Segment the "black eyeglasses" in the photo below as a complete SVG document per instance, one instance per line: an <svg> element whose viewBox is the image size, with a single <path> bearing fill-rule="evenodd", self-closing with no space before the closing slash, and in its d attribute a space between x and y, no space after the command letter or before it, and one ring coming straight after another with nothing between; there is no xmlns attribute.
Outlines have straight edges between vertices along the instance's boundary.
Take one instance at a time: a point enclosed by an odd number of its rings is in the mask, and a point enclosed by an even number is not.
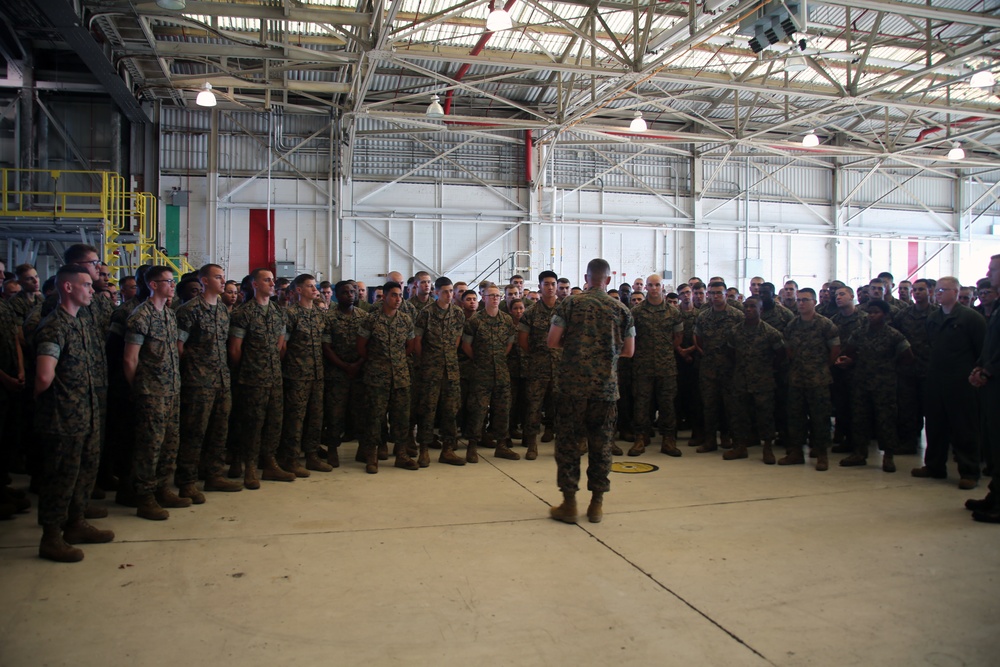
<svg viewBox="0 0 1000 667"><path fill-rule="evenodd" d="M73 263L81 265L91 265L95 267L99 267L103 262L99 258L94 260L84 261L77 261Z"/></svg>
<svg viewBox="0 0 1000 667"><path fill-rule="evenodd" d="M173 284L177 281L176 280L172 278L168 279L165 279L153 280L149 282L160 283L164 283Z"/></svg>

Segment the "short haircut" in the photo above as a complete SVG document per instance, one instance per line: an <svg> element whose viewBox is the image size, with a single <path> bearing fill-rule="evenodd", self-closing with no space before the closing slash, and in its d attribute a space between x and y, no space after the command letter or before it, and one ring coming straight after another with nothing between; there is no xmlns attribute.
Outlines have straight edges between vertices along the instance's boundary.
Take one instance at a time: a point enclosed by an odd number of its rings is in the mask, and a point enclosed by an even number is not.
<svg viewBox="0 0 1000 667"><path fill-rule="evenodd" d="M884 281L879 278L874 278L869 281L869 286L873 285L877 286L884 287Z"/></svg>
<svg viewBox="0 0 1000 667"><path fill-rule="evenodd" d="M73 264L65 264L58 269L56 276L56 280L57 284L61 284L67 280L73 275L79 274L83 274L90 278L90 272L84 267Z"/></svg>
<svg viewBox="0 0 1000 667"><path fill-rule="evenodd" d="M707 287L704 282L698 281L694 282L696 283L690 284L690 286L692 290L696 290L700 289L702 290L707 289Z"/></svg>
<svg viewBox="0 0 1000 667"><path fill-rule="evenodd" d="M270 269L266 267L259 267L261 268L256 268L252 270L249 276L252 281L256 281L260 276L264 272L272 273Z"/></svg>
<svg viewBox="0 0 1000 667"><path fill-rule="evenodd" d="M991 282L989 278L982 278L976 282L976 288L980 290L985 289L989 289L992 287Z"/></svg>
<svg viewBox="0 0 1000 667"><path fill-rule="evenodd" d="M51 276L45 280L41 287L41 291L44 293L55 289L56 281L56 276ZM108 287L114 287L113 285Z"/></svg>
<svg viewBox="0 0 1000 667"><path fill-rule="evenodd" d="M539 273L538 278L538 282L541 283L547 278L552 278L558 281L558 276L555 272L550 270L546 270Z"/></svg>
<svg viewBox="0 0 1000 667"><path fill-rule="evenodd" d="M751 282L758 280L762 282L764 281L764 278L760 276L755 276L751 278L750 281Z"/></svg>
<svg viewBox="0 0 1000 667"><path fill-rule="evenodd" d="M789 284L794 285L797 290L799 286L796 280L788 280L784 282L784 286L788 286Z"/></svg>
<svg viewBox="0 0 1000 667"><path fill-rule="evenodd" d="M333 284L329 281L325 280L321 282L320 282L318 287L321 289L332 288Z"/></svg>
<svg viewBox="0 0 1000 667"><path fill-rule="evenodd" d="M485 289L489 287L492 283L488 280L483 279L485 280L481 280L478 284L478 288L481 289Z"/></svg>
<svg viewBox="0 0 1000 667"><path fill-rule="evenodd" d="M609 263L604 258L595 258L588 262L587 269L587 274L591 275L610 276L611 270Z"/></svg>
<svg viewBox="0 0 1000 667"><path fill-rule="evenodd" d="M198 278L207 278L210 274L211 270L215 269L224 270L222 266L215 264L210 263L204 265L200 267L197 273Z"/></svg>
<svg viewBox="0 0 1000 667"><path fill-rule="evenodd" d="M912 285L914 286L918 283L923 283L926 285L925 286L929 287L929 281L926 279L921 278L914 281L913 281Z"/></svg>
<svg viewBox="0 0 1000 667"><path fill-rule="evenodd" d="M19 278L30 270L34 270L35 267L29 263L23 263L15 267L15 273ZM67 262L68 265L70 262Z"/></svg>
<svg viewBox="0 0 1000 667"><path fill-rule="evenodd" d="M842 289L847 291L853 299L855 295L854 289L847 285L841 284L841 286L837 288L838 291Z"/></svg>
<svg viewBox="0 0 1000 667"><path fill-rule="evenodd" d="M937 284L937 280L932 278L925 278L927 279L923 279L923 280L927 285L929 289L931 289L935 288Z"/></svg>
<svg viewBox="0 0 1000 667"><path fill-rule="evenodd" d="M895 283L893 275L889 271L880 272L877 277L880 279L888 279L889 281Z"/></svg>
<svg viewBox="0 0 1000 667"><path fill-rule="evenodd" d="M774 284L770 282L765 282L760 285L761 288L765 288L765 287L770 289L772 293L776 293L776 288Z"/></svg>
<svg viewBox="0 0 1000 667"><path fill-rule="evenodd" d="M382 286L383 294L387 293L392 289L398 289L402 292L402 286L400 283L393 281L388 281Z"/></svg>
<svg viewBox="0 0 1000 667"><path fill-rule="evenodd" d="M173 275L172 271L169 267L161 265L153 265L147 271L145 277L146 284L152 289L151 284L155 281L160 280L161 275L168 274Z"/></svg>
<svg viewBox="0 0 1000 667"><path fill-rule="evenodd" d="M872 308L876 308L882 311L883 314L888 315L890 311L890 307L885 301L877 300L873 300L866 303L865 308L870 311Z"/></svg>
<svg viewBox="0 0 1000 667"><path fill-rule="evenodd" d="M677 293L678 291L678 297L681 292L687 291L691 291L691 286L686 283L682 283L678 288Z"/></svg>
<svg viewBox="0 0 1000 667"><path fill-rule="evenodd" d="M725 282L720 280L716 280L709 283L708 287L720 287L724 289L724 291L727 287Z"/></svg>
<svg viewBox="0 0 1000 667"><path fill-rule="evenodd" d="M302 286L306 281L311 280L315 281L315 276L308 274L301 274L296 276L292 284L293 288L298 288Z"/></svg>
<svg viewBox="0 0 1000 667"><path fill-rule="evenodd" d="M518 279L523 281L524 277L519 274L516 274L511 277L511 283L513 283L513 281Z"/></svg>
<svg viewBox="0 0 1000 667"><path fill-rule="evenodd" d="M904 284L912 284L910 280L904 279L899 282L898 285L901 286Z"/></svg>
<svg viewBox="0 0 1000 667"><path fill-rule="evenodd" d="M434 285L435 289L440 289L447 286L451 286L453 284L451 279L446 276L441 276L435 281Z"/></svg>
<svg viewBox="0 0 1000 667"><path fill-rule="evenodd" d="M339 292L344 286L349 286L355 282L351 280L342 280L334 285L334 289L335 293Z"/></svg>
<svg viewBox="0 0 1000 667"><path fill-rule="evenodd" d="M760 303L760 299L758 297L754 296L750 296L743 301L744 305L747 305L751 303L758 304Z"/></svg>
<svg viewBox="0 0 1000 667"><path fill-rule="evenodd" d="M90 253L99 254L98 249L92 245L81 243L70 245L63 253L63 259L66 264L72 264L82 260Z"/></svg>
<svg viewBox="0 0 1000 667"><path fill-rule="evenodd" d="M570 284L570 280L567 278L563 277L557 279L557 283L560 284Z"/></svg>
<svg viewBox="0 0 1000 667"><path fill-rule="evenodd" d="M291 280L287 278L283 277L277 279L275 285L279 287L283 287L288 286L291 282Z"/></svg>
<svg viewBox="0 0 1000 667"><path fill-rule="evenodd" d="M430 278L430 273L426 271L422 270L416 273L414 277L414 280L418 281L424 277Z"/></svg>
<svg viewBox="0 0 1000 667"><path fill-rule="evenodd" d="M668 299L679 299L679 295L675 292L671 292L667 294L665 298Z"/></svg>
<svg viewBox="0 0 1000 667"><path fill-rule="evenodd" d="M839 280L834 280L829 283L829 289L833 291L847 286L845 283Z"/></svg>
<svg viewBox="0 0 1000 667"><path fill-rule="evenodd" d="M475 290L470 289L466 289L462 294L462 298L464 301L464 298L470 295L474 296L478 299L478 295Z"/></svg>
<svg viewBox="0 0 1000 667"><path fill-rule="evenodd" d="M133 275L129 275L124 277L119 280L119 285L121 285L128 281L137 282L136 277Z"/></svg>
<svg viewBox="0 0 1000 667"><path fill-rule="evenodd" d="M814 289L808 287L797 290L800 293L806 293L810 295L813 299L816 299L816 293Z"/></svg>
<svg viewBox="0 0 1000 667"><path fill-rule="evenodd" d="M505 294L509 291L513 290L515 293L518 291L518 287L516 285L510 284L506 286L505 286L504 290Z"/></svg>
<svg viewBox="0 0 1000 667"><path fill-rule="evenodd" d="M512 300L508 306L508 308L509 308L517 304L524 304L523 300L520 298L516 298Z"/></svg>

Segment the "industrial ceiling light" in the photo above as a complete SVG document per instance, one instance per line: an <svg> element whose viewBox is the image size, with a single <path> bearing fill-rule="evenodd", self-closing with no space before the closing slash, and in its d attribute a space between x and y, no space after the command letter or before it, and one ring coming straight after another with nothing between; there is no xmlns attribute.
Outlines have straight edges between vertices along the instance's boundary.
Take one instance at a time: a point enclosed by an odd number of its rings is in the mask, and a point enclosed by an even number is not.
<svg viewBox="0 0 1000 667"><path fill-rule="evenodd" d="M509 13L504 9L495 9L495 1L490 1L490 12L487 18L486 27L488 31L493 32L508 30L513 27L513 23Z"/></svg>
<svg viewBox="0 0 1000 667"><path fill-rule="evenodd" d="M815 147L820 144L820 140L818 136L815 132L815 130L811 130L808 134L803 137L802 144L805 147Z"/></svg>
<svg viewBox="0 0 1000 667"><path fill-rule="evenodd" d="M431 98L431 101L425 113L427 117L438 118L445 116L438 94L434 94Z"/></svg>
<svg viewBox="0 0 1000 667"><path fill-rule="evenodd" d="M196 105L204 107L215 107L217 104L217 100L215 94L213 93L211 84L206 82L203 87L203 89L198 94L196 100Z"/></svg>
<svg viewBox="0 0 1000 667"><path fill-rule="evenodd" d="M169 10L178 11L184 10L186 7L186 0L155 0L155 4L160 8Z"/></svg>
<svg viewBox="0 0 1000 667"><path fill-rule="evenodd" d="M647 129L647 124L642 115L641 111L636 111L633 119L630 124L630 131L635 132L645 132Z"/></svg>
<svg viewBox="0 0 1000 667"><path fill-rule="evenodd" d="M798 55L790 55L785 59L784 70L785 72L792 73L803 71L807 69L807 64L804 56Z"/></svg>
<svg viewBox="0 0 1000 667"><path fill-rule="evenodd" d="M968 82L968 85L973 88L992 88L995 84L995 78L993 74L990 70L984 70L974 73Z"/></svg>
<svg viewBox="0 0 1000 667"><path fill-rule="evenodd" d="M960 143L956 141L952 143L952 147L947 155L947 159L951 161L957 161L962 160L966 158L965 152Z"/></svg>

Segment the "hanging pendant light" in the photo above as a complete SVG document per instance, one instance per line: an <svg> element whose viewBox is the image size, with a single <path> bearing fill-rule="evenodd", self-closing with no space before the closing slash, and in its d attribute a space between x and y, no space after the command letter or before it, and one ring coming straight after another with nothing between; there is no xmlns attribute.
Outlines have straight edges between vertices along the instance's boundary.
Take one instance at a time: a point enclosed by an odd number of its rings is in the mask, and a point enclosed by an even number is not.
<svg viewBox="0 0 1000 667"><path fill-rule="evenodd" d="M815 147L820 144L820 140L818 136L815 132L815 130L811 130L808 134L803 137L802 142L802 146L807 147Z"/></svg>
<svg viewBox="0 0 1000 667"><path fill-rule="evenodd" d="M196 100L196 105L203 107L215 107L217 104L217 100L215 94L213 93L211 84L206 82L204 85L202 90L198 93Z"/></svg>
<svg viewBox="0 0 1000 667"><path fill-rule="evenodd" d="M645 132L648 126L642 115L641 111L636 111L633 120L631 121L629 129L633 132Z"/></svg>
<svg viewBox="0 0 1000 667"><path fill-rule="evenodd" d="M431 101L425 113L427 117L434 118L440 118L445 115L438 95L434 94L431 98Z"/></svg>
<svg viewBox="0 0 1000 667"><path fill-rule="evenodd" d="M175 11L180 11L186 9L186 0L155 0L155 4L159 7L163 9Z"/></svg>
<svg viewBox="0 0 1000 667"><path fill-rule="evenodd" d="M952 142L952 148L948 151L947 159L951 161L959 161L965 159L966 155L964 150L959 142Z"/></svg>
<svg viewBox="0 0 1000 667"><path fill-rule="evenodd" d="M974 73L968 82L968 85L973 88L992 88L995 84L995 76L990 70L984 70Z"/></svg>
<svg viewBox="0 0 1000 667"><path fill-rule="evenodd" d="M509 13L504 9L495 9L495 1L490 1L490 12L487 18L486 25L486 29L491 32L497 32L512 29L513 23Z"/></svg>

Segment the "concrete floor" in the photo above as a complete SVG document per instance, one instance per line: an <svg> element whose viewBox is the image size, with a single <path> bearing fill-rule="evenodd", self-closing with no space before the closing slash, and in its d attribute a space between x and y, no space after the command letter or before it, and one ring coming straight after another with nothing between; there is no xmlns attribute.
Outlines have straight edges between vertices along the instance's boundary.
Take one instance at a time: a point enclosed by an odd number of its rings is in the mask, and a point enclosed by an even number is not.
<svg viewBox="0 0 1000 667"><path fill-rule="evenodd" d="M0 666L45 665L241 665L642 665L999 665L1000 661L1000 526L974 523L962 502L985 494L985 487L964 493L951 481L916 480L907 473L918 457L898 457L899 474L883 474L877 465L847 469L818 473L808 466L763 466L757 447L749 460L723 462L717 454L696 454L682 443L684 458L674 459L653 452L636 460L661 466L651 474L613 474L603 524L564 525L547 519L548 504L559 502L551 443L535 462L483 459L462 469L435 463L418 473L384 466L374 477L356 463L291 484L267 482L260 491L209 495L207 505L172 512L167 523L148 522L109 502L110 518L93 522L118 533L112 544L85 546L85 561L67 566L38 560L35 512L0 524ZM344 460L353 460L353 442L343 447Z"/></svg>

